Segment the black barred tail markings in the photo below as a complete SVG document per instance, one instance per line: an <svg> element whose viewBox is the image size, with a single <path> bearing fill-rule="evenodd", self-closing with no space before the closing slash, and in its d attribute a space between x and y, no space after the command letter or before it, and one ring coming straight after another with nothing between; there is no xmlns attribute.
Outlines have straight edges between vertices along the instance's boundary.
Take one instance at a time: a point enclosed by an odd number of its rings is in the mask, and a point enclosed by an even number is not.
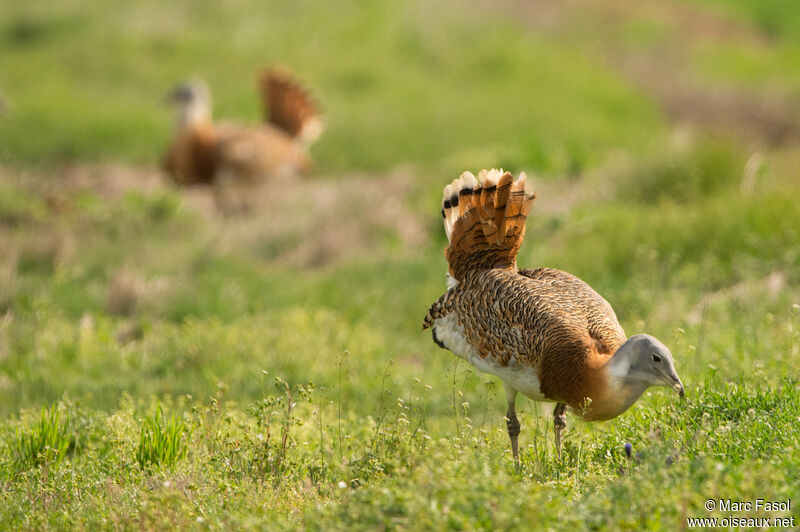
<svg viewBox="0 0 800 532"><path fill-rule="evenodd" d="M567 406L587 421L610 419L626 411L649 386L669 386L683 395L683 386L676 372L669 348L649 335L635 335L628 340L610 304L584 282L569 273L547 268L517 270L516 259L525 231L525 220L531 209L535 195L526 194L524 173L515 182L510 173L493 170L475 176L467 172L445 187L441 210L448 239L445 255L448 263L449 289L429 308L422 329L431 328L434 342L468 361L479 370L500 377L504 384L508 406L506 415L513 456L518 459L519 421L516 416L515 403L518 392L535 400L555 402L554 417L555 443L559 458Z"/></svg>
<svg viewBox="0 0 800 532"><path fill-rule="evenodd" d="M523 172L515 182L511 173L494 169L481 171L477 177L466 171L444 188L441 212L449 244L445 250L449 268L449 283L451 287L472 271L498 267L513 267L525 232L525 220L533 205L535 194L527 194L525 189L527 180Z"/></svg>

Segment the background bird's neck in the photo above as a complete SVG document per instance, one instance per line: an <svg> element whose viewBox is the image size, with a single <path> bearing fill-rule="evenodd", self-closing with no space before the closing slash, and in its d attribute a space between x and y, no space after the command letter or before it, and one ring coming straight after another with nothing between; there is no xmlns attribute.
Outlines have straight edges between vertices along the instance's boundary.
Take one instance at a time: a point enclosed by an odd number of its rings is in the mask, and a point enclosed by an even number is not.
<svg viewBox="0 0 800 532"><path fill-rule="evenodd" d="M177 128L182 129L193 128L200 125L210 124L211 120L211 114L210 105L203 103L196 103L191 105L188 105L179 111L177 122Z"/></svg>

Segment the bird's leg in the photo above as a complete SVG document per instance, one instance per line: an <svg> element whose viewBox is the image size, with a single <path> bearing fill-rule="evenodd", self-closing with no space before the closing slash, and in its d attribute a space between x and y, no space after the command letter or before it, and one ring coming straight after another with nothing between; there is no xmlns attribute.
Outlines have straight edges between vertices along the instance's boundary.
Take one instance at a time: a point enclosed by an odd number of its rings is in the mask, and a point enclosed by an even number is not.
<svg viewBox="0 0 800 532"><path fill-rule="evenodd" d="M516 415L515 406L517 391L507 386L505 388L508 406L506 415L507 427L511 443L513 456L516 463L519 464L519 457L518 436L520 432L520 424Z"/></svg>
<svg viewBox="0 0 800 532"><path fill-rule="evenodd" d="M213 184L214 197L216 205L221 214L226 217L246 214L247 206L244 200L252 194L247 189L247 184L241 182L241 179L227 171L221 171Z"/></svg>
<svg viewBox="0 0 800 532"><path fill-rule="evenodd" d="M557 403L553 411L554 421L555 443L558 461L561 461L561 444L563 431L566 427L566 403Z"/></svg>
<svg viewBox="0 0 800 532"><path fill-rule="evenodd" d="M214 201L219 213L225 216L229 216L235 209L234 202L229 190L230 186L228 183L218 182L212 184Z"/></svg>

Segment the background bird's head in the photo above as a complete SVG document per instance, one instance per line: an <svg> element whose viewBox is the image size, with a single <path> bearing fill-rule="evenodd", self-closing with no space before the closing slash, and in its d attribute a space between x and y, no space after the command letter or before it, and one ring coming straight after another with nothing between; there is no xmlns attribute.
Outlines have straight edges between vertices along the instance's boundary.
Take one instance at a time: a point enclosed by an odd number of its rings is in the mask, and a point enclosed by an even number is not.
<svg viewBox="0 0 800 532"><path fill-rule="evenodd" d="M211 100L210 91L207 85L204 81L197 79L188 80L175 87L165 98L165 102L176 108L179 127L210 121L211 115Z"/></svg>
<svg viewBox="0 0 800 532"><path fill-rule="evenodd" d="M651 386L664 386L672 388L684 397L684 387L676 371L672 355L670 351L664 344L654 337L646 334L639 334L631 337L618 349L613 358L612 366L614 370L614 374L625 382L645 388Z"/></svg>

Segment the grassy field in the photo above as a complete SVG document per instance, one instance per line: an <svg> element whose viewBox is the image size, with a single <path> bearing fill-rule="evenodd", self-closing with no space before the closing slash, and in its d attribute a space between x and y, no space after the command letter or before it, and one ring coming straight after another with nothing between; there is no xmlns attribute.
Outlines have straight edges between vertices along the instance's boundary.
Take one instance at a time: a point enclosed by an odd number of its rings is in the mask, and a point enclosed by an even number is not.
<svg viewBox="0 0 800 532"><path fill-rule="evenodd" d="M697 517L797 517L797 512L705 510L706 499L800 501L800 379L800 133L799 8L791 2L564 2L557 4L395 1L170 3L57 1L0 4L0 89L10 104L0 133L0 529L580 529L680 530ZM445 289L444 235L438 212L441 187L460 172L495 166L527 171L539 194L519 260L521 267L552 266L579 275L612 303L627 333L650 332L670 346L688 395L683 403L667 390L654 389L616 420L590 424L569 416L563 461L555 460L549 407L520 399L522 466L516 470L506 435L503 386L436 347L420 325L428 307ZM173 119L158 102L172 84L191 74L209 80L218 117L255 122L260 113L254 88L257 69L278 61L289 65L316 90L324 108L329 129L315 148L316 174L263 195L263 208L245 217L221 217L204 190L180 191L166 184L156 167Z"/></svg>

